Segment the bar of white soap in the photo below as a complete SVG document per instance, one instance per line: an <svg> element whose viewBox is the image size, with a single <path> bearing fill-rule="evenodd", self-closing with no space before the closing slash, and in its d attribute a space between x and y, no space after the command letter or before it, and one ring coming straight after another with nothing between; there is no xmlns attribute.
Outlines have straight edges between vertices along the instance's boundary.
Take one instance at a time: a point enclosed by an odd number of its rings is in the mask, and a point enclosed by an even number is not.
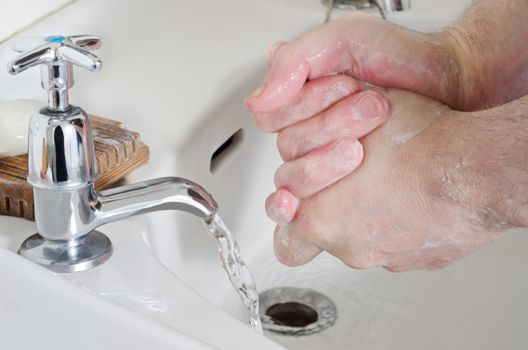
<svg viewBox="0 0 528 350"><path fill-rule="evenodd" d="M27 152L27 140L29 123L32 115L45 105L43 102L39 101L23 99L15 100L0 100L0 157L22 154Z"/></svg>

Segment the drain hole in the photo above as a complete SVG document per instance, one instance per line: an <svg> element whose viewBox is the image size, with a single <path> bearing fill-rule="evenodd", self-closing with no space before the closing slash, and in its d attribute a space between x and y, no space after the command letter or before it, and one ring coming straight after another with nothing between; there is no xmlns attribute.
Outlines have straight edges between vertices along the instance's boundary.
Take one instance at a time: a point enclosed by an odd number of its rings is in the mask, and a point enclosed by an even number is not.
<svg viewBox="0 0 528 350"><path fill-rule="evenodd" d="M270 317L277 324L282 326L299 327L304 327L309 325L318 321L318 314L314 309L307 305L296 302L286 302L273 305L266 310L266 315Z"/></svg>
<svg viewBox="0 0 528 350"><path fill-rule="evenodd" d="M337 310L335 305L329 298L322 294L310 289L290 287L277 287L265 291L259 294L260 303L259 306L259 312L264 330L284 335L295 336L300 336L318 333L334 325L337 319Z"/></svg>

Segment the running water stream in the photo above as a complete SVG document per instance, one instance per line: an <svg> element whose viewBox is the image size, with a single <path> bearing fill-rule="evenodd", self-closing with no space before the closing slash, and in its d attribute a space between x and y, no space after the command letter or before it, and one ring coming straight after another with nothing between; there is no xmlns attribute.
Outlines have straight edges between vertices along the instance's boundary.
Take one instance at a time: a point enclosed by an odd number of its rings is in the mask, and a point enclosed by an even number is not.
<svg viewBox="0 0 528 350"><path fill-rule="evenodd" d="M244 304L248 310L249 314L249 324L251 329L262 333L262 327L259 315L259 297L256 288L255 282L249 270L239 254L239 250L238 245L232 234L227 227L219 215L216 213L210 221L206 223L209 233L217 242L223 267L227 273L232 284L237 291Z"/></svg>

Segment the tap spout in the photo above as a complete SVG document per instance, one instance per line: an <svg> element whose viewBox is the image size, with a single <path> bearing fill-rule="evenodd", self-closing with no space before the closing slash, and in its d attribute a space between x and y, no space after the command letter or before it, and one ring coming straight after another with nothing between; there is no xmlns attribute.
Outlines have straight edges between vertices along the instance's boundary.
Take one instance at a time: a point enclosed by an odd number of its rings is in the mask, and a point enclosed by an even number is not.
<svg viewBox="0 0 528 350"><path fill-rule="evenodd" d="M91 202L95 210L95 227L131 216L155 211L168 210L179 210L194 214L206 222L210 221L218 209L218 205L213 198L204 188L189 180L177 177L165 177L119 187L96 193L95 202Z"/></svg>
<svg viewBox="0 0 528 350"><path fill-rule="evenodd" d="M95 230L99 226L135 215L162 210L181 210L196 215L208 224L213 220L218 208L217 203L207 191L195 183L182 178L167 177L155 179L98 192L94 188L93 183L72 189L56 190L34 187L35 215L38 233L28 238L22 245L19 251L20 254L56 272L73 272L86 270L99 265L110 258L113 246L107 236Z"/></svg>
<svg viewBox="0 0 528 350"><path fill-rule="evenodd" d="M204 188L193 182L179 177L165 177L114 188L99 192L95 191L93 183L73 189L59 190L53 190L34 187L35 215L36 223L39 234L45 238L54 241L67 241L81 237L102 225L136 215L154 211L169 210L181 210L195 215L206 222L210 221L218 209L218 205L209 193Z"/></svg>

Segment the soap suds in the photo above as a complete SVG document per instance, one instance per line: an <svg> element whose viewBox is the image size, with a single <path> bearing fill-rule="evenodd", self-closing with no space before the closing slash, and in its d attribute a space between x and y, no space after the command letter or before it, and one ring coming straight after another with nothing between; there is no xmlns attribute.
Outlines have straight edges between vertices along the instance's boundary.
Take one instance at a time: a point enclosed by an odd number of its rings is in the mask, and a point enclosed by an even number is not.
<svg viewBox="0 0 528 350"><path fill-rule="evenodd" d="M393 147L404 143L411 139L421 132L423 130L414 130L416 131L412 131L401 133L390 135L386 137L386 144Z"/></svg>
<svg viewBox="0 0 528 350"><path fill-rule="evenodd" d="M338 140L333 149L329 151L326 155L307 163L303 170L303 182L308 183L329 184L336 180L336 177L341 177L354 169L362 155L362 146L357 140L353 142L349 140Z"/></svg>
<svg viewBox="0 0 528 350"><path fill-rule="evenodd" d="M280 244L284 246L288 246L290 239L289 237L287 225L279 225L278 238L279 236Z"/></svg>
<svg viewBox="0 0 528 350"><path fill-rule="evenodd" d="M344 82L338 81L328 92L325 96L321 104L322 110L327 108L341 99L349 95L354 91L354 87Z"/></svg>

